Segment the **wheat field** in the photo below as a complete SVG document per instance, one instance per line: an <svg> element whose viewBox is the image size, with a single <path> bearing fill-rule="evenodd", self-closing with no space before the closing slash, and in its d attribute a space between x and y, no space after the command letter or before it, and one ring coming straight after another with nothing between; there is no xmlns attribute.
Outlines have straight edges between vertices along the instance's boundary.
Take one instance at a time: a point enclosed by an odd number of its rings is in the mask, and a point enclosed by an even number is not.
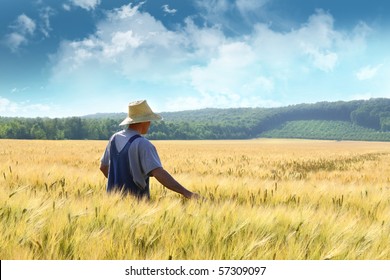
<svg viewBox="0 0 390 280"><path fill-rule="evenodd" d="M390 143L350 142L260 139L233 141L154 141L164 167L182 184L204 196L203 200L187 200L161 186L155 179L151 179L151 201L142 201L105 193L105 179L98 169L101 156L107 141L50 141L0 140L0 259L85 259L132 259L229 260L274 259L293 260L351 259L390 259Z"/></svg>

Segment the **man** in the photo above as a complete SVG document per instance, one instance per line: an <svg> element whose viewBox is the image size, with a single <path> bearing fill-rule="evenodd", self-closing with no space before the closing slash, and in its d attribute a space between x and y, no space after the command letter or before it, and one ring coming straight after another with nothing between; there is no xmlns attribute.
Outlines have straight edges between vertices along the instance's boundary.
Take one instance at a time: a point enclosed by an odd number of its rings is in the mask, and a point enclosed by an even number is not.
<svg viewBox="0 0 390 280"><path fill-rule="evenodd" d="M187 198L199 198L198 194L192 192L188 190L175 180L162 166L156 149L152 143L140 134L147 134L151 121L156 120L160 120L163 118L153 112L145 100L130 103L128 107L128 117L119 124L128 128L114 134L110 139L105 151L101 159L100 169L106 178L108 178L107 188L107 192L117 191L131 194L139 198L150 198L149 181L149 177L154 177L163 185L167 188L180 194Z"/></svg>

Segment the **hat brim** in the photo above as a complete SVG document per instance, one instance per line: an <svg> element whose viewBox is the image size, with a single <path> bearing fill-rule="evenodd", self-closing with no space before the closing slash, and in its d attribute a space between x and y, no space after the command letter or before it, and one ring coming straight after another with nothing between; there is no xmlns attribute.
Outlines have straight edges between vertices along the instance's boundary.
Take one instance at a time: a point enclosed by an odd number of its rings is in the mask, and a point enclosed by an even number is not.
<svg viewBox="0 0 390 280"><path fill-rule="evenodd" d="M163 118L159 115L154 113L146 116L144 116L137 118L133 118L127 117L119 124L120 126L124 125L128 125L132 124L145 122L152 121L162 120Z"/></svg>

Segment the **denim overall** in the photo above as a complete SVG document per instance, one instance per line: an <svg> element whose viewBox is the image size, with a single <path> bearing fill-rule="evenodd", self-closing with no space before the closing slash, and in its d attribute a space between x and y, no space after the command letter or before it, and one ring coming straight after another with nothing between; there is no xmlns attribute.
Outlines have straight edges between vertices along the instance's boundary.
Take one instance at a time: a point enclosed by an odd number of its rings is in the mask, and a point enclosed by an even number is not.
<svg viewBox="0 0 390 280"><path fill-rule="evenodd" d="M107 188L107 192L117 191L122 193L123 195L127 194L131 194L139 198L150 198L149 185L149 178L147 178L146 183L146 187L143 189L136 185L130 172L129 154L128 151L133 141L142 136L136 135L129 139L124 148L119 152L118 151L115 142L115 136L111 142L110 151L110 162L108 180Z"/></svg>

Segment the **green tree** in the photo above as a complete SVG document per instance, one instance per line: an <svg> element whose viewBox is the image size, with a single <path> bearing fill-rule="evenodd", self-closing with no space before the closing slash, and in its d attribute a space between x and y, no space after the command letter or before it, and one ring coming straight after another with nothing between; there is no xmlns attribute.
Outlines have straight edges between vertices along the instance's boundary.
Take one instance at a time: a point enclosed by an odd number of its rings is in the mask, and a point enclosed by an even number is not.
<svg viewBox="0 0 390 280"><path fill-rule="evenodd" d="M33 139L45 139L47 138L45 130L37 123L36 123L31 127L30 134Z"/></svg>

